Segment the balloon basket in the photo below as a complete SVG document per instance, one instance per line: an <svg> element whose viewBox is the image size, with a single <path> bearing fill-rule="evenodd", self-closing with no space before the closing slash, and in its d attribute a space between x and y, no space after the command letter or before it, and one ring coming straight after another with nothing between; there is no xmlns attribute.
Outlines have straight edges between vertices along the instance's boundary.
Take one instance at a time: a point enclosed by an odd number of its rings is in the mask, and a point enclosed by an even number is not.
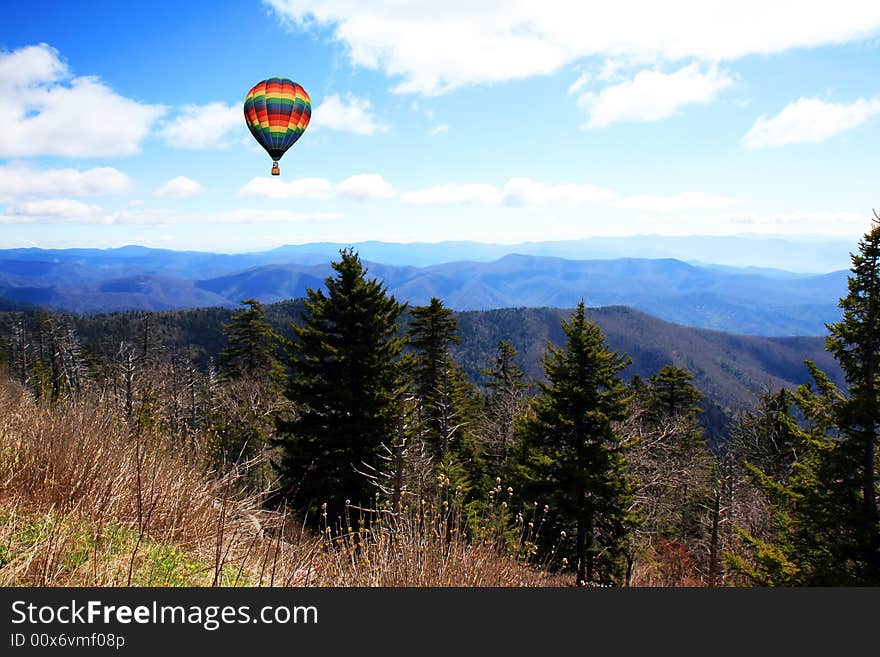
<svg viewBox="0 0 880 657"><path fill-rule="evenodd" d="M280 168L277 162L274 162L271 171L271 175L276 176L280 175Z"/></svg>

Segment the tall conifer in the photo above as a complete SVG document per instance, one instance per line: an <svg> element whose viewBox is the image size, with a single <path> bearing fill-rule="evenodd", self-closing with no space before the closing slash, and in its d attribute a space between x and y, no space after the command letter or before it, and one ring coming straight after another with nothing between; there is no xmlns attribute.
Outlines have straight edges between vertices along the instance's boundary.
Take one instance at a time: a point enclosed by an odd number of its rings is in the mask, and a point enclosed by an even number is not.
<svg viewBox="0 0 880 657"><path fill-rule="evenodd" d="M549 347L543 362L546 378L534 403L535 417L528 423L526 437L528 453L525 470L527 490L536 498L549 501L554 536L547 536L554 544L563 531L575 540L563 544L562 553L574 556L578 584L617 581L620 574L622 543L629 530L629 509L632 498L620 437L615 433L613 423L622 418L626 407L625 388L617 374L630 362L627 356L610 351L599 328L586 320L584 305L581 301L572 319L561 324L566 336L566 348Z"/></svg>
<svg viewBox="0 0 880 657"><path fill-rule="evenodd" d="M405 308L375 279L369 278L356 252L351 249L340 251L341 259L331 264L336 273L325 281L327 291L309 289L303 325L295 327L290 353L292 374L286 393L297 409L295 419L280 422L278 427L283 454L280 465L286 489L295 503L302 508L313 508L326 501L331 507L331 516L342 509L341 500L349 499L352 503L369 504L373 490L362 472L365 464L375 464L382 442L389 442L395 433L400 397L403 391L401 357L404 340L398 334L398 321Z"/></svg>

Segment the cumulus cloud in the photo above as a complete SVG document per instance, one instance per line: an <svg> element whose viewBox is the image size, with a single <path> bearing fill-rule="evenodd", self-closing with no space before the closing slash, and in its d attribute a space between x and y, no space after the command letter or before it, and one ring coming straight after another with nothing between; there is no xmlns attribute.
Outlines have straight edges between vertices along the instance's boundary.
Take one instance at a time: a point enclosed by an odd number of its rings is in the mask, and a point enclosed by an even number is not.
<svg viewBox="0 0 880 657"><path fill-rule="evenodd" d="M319 129L323 128L363 135L370 135L388 130L388 126L382 123L373 113L372 104L368 99L360 98L348 93L344 97L337 94L333 94L325 98L314 110L310 124L311 129Z"/></svg>
<svg viewBox="0 0 880 657"><path fill-rule="evenodd" d="M185 176L179 176L169 180L162 185L155 191L154 196L166 198L181 198L188 197L202 193L204 189L200 183Z"/></svg>
<svg viewBox="0 0 880 657"><path fill-rule="evenodd" d="M674 212L692 210L716 210L738 206L742 201L724 196L693 192L666 196L656 195L623 195L613 190L586 183L571 183L559 184L542 182L523 177L509 179L501 188L488 184L447 184L404 193L401 197L404 202L421 205L466 204L480 204L490 206L525 207L538 209L594 207L618 208L662 212Z"/></svg>
<svg viewBox="0 0 880 657"><path fill-rule="evenodd" d="M454 2L379 0L367 3L356 0L265 0L292 29L307 30L315 26L329 30L353 65L381 71L400 80L394 89L399 92L432 95L469 85L484 84L548 74L588 56L670 62L688 60L708 62L732 61L752 54L766 55L793 49L865 40L880 33L880 3L863 0L805 0L789 3L743 0L736 2L696 0L622 0L612 3L586 2L574 3L569 0L484 0L480 2Z"/></svg>
<svg viewBox="0 0 880 657"><path fill-rule="evenodd" d="M341 198L361 201L369 199L389 198L395 195L394 187L379 174L357 174L335 184L326 179L317 177L296 179L288 181L283 181L277 178L259 177L251 179L239 192L241 196L259 197L277 200L293 199L322 200Z"/></svg>
<svg viewBox="0 0 880 657"><path fill-rule="evenodd" d="M24 201L7 206L0 216L0 223L77 223L81 224L112 223L111 219L106 214L100 206L86 204L76 200L59 198L42 200Z"/></svg>
<svg viewBox="0 0 880 657"><path fill-rule="evenodd" d="M389 198L395 196L395 191L392 185L380 175L376 174L358 174L350 177L337 184L335 188L336 194L341 197L360 201L377 198Z"/></svg>
<svg viewBox="0 0 880 657"><path fill-rule="evenodd" d="M821 143L832 137L861 125L880 114L880 98L868 100L860 99L850 103L841 103L827 102L814 98L801 98L789 104L774 117L760 116L741 141L749 148L754 149L800 143Z"/></svg>
<svg viewBox="0 0 880 657"><path fill-rule="evenodd" d="M333 186L331 182L323 178L316 177L302 178L283 182L280 178L255 177L242 187L239 192L241 196L266 198L276 200L295 199L318 200L326 200L333 197Z"/></svg>
<svg viewBox="0 0 880 657"><path fill-rule="evenodd" d="M732 78L725 72L713 67L703 72L698 64L690 64L670 74L655 70L642 70L633 78L604 88L598 93L587 92L578 96L578 105L590 113L586 128L598 128L622 121L657 121L674 115L683 107L690 104L705 104L714 100L718 93L732 84Z"/></svg>
<svg viewBox="0 0 880 657"><path fill-rule="evenodd" d="M472 205L561 209L591 207L617 208L661 212L672 212L694 210L718 210L737 207L742 201L725 196L696 192L687 192L670 195L622 194L610 189L586 183L547 183L524 177L511 178L502 186L485 183L448 183L400 192L379 174L357 174L335 184L325 178L303 178L284 182L277 178L262 177L254 178L241 188L240 195L278 200L300 199L313 200L351 199L358 200L398 198L404 203L414 205Z"/></svg>
<svg viewBox="0 0 880 657"><path fill-rule="evenodd" d="M163 126L159 133L169 146L184 149L198 149L221 148L228 146L236 136L242 136L245 125L241 105L229 105L219 102L213 102L202 105L191 104L183 106L175 117Z"/></svg>
<svg viewBox="0 0 880 657"><path fill-rule="evenodd" d="M528 178L512 178L505 184L502 195L502 203L509 206L539 206L572 207L597 204L609 204L615 201L618 196L613 191L589 184L549 184L535 181Z"/></svg>
<svg viewBox="0 0 880 657"><path fill-rule="evenodd" d="M121 193L129 189L132 184L128 176L113 167L99 167L81 171L73 168L39 170L23 162L15 162L0 166L0 202L6 202L18 198L43 197L64 195L69 196L96 196Z"/></svg>
<svg viewBox="0 0 880 657"><path fill-rule="evenodd" d="M141 142L165 110L164 106L146 104L120 95L94 76L73 77L57 50L45 44L22 47L12 52L0 52L0 157L62 156L81 157L128 155L139 152Z"/></svg>

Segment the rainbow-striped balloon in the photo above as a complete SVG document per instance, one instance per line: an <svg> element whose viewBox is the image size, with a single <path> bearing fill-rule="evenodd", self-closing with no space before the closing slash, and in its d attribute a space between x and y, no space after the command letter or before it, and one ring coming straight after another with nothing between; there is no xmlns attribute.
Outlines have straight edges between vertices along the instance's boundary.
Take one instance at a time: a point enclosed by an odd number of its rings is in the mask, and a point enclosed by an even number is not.
<svg viewBox="0 0 880 657"><path fill-rule="evenodd" d="M249 129L252 134L273 160L272 174L277 176L280 172L278 162L284 154L302 135L310 120L311 114L311 102L309 96L303 87L289 79L275 77L259 82L247 94L244 105L244 116Z"/></svg>

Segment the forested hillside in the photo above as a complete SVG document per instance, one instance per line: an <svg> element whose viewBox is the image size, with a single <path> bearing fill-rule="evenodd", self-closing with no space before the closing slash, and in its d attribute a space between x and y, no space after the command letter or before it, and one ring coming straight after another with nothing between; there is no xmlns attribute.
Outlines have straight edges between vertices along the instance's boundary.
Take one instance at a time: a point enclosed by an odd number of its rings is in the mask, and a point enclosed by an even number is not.
<svg viewBox="0 0 880 657"><path fill-rule="evenodd" d="M91 543L108 519L93 510L111 508L124 551L131 551L128 584L134 579L141 544L160 555L170 539L192 554L192 567L213 573L213 583L245 577L264 584L267 561L239 543L229 560L221 512L212 565L200 539L221 496L223 507L258 530L233 530L264 550L289 555L284 577L296 579L302 555L291 542L288 524L299 523L307 549L322 555L321 574L306 570L306 581L320 581L328 572L352 584L391 577L400 584L449 581L449 568L495 584L547 581L569 574L576 585L864 584L880 582L880 523L877 516L876 346L880 333L880 225L862 241L841 306L844 317L822 338L757 338L673 325L629 308L519 309L455 313L439 297L408 308L349 250L342 251L330 274L302 300L269 305L247 298L242 307L67 317L29 309L0 314L0 356L8 381L5 393L17 410L0 429L2 475L20 492L8 514L32 523L34 509L46 509L59 472L89 498L77 503L92 515L78 517ZM7 561L7 581L27 581L38 545L65 566L39 577L83 577L71 553L58 553L57 542L29 545L17 529L6 540L22 554ZM167 502L175 470L186 474L202 491L193 512L208 519L185 534ZM131 515L130 499L142 504L143 457L152 458L151 503L166 519ZM95 504L104 476L80 475L108 468L119 483L116 507ZM90 428L68 430L65 415ZM363 570L370 553L384 565ZM123 572L115 560L111 580Z"/></svg>
<svg viewBox="0 0 880 657"><path fill-rule="evenodd" d="M795 387L810 379L804 360L815 361L837 384L843 383L839 367L824 347L823 337L767 338L696 329L660 320L627 307L589 308L586 315L601 328L612 348L629 354L633 362L622 374L627 380L635 375L647 378L668 362L687 369L711 406L704 420L712 422L712 431L723 432L726 419L752 406L761 393L782 387ZM146 336L147 349L169 354L187 354L203 370L212 358L216 360L225 344L222 328L237 311L215 307L177 311L70 316L68 320L86 348L109 358L118 351L120 343L142 344ZM543 380L541 358L548 342L558 345L565 339L560 324L573 311L553 308L513 308L456 313L460 343L451 345L451 353L470 380L481 387L486 381L481 373L501 339L510 342L517 351L516 363L523 369L528 383ZM264 312L273 329L286 338L292 336L291 324L300 323L304 310L303 302L293 300L267 305ZM15 315L0 316L0 323L9 335ZM25 316L33 322L38 315L33 312Z"/></svg>

